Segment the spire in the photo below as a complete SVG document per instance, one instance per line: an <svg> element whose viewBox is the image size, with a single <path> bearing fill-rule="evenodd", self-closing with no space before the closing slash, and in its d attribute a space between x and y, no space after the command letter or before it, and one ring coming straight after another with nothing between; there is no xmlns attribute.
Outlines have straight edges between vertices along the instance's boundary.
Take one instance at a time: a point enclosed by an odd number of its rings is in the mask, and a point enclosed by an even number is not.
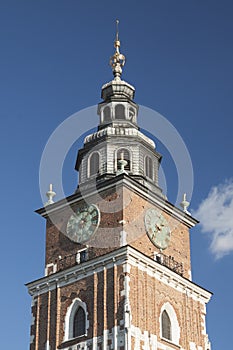
<svg viewBox="0 0 233 350"><path fill-rule="evenodd" d="M122 68L124 66L125 62L125 57L124 55L120 53L120 49L119 30L118 26L119 24L119 20L116 20L116 38L114 44L114 46L116 50L114 54L110 59L110 65L111 65L114 77L114 80L118 81L121 80Z"/></svg>

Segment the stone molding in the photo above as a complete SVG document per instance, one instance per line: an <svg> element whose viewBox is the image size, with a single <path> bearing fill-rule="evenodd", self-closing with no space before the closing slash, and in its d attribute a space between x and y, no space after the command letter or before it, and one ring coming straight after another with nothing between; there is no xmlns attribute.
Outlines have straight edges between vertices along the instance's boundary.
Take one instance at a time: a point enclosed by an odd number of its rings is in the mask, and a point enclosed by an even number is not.
<svg viewBox="0 0 233 350"><path fill-rule="evenodd" d="M212 293L204 289L193 282L179 275L153 260L130 246L125 246L123 247L105 255L104 255L67 269L50 275L26 284L28 291L31 296L39 295L55 289L60 288L92 275L105 269L112 268L113 266L127 264L138 267L142 271L182 293L185 293L187 296L204 304L208 303L211 297Z"/></svg>

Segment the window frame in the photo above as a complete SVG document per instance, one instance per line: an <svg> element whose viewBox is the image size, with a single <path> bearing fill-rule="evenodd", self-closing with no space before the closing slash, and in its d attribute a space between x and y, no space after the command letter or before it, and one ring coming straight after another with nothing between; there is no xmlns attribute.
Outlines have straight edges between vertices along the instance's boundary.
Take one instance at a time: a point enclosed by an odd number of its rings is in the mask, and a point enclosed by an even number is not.
<svg viewBox="0 0 233 350"><path fill-rule="evenodd" d="M167 302L162 306L161 310L160 315L159 321L160 319L160 338L177 346L179 346L180 336L180 329L177 317L177 315L174 309L170 303L168 302ZM171 326L170 332L171 330L170 338L172 339L168 339L163 337L162 320L162 315L165 310L170 320Z"/></svg>
<svg viewBox="0 0 233 350"><path fill-rule="evenodd" d="M166 309L162 311L161 318L162 329L161 330L162 334L162 338L166 339L167 340L172 341L172 326L170 318L166 310Z"/></svg>
<svg viewBox="0 0 233 350"><path fill-rule="evenodd" d="M145 174L147 178L153 181L154 179L154 167L152 158L150 156L146 155L145 158Z"/></svg>
<svg viewBox="0 0 233 350"><path fill-rule="evenodd" d="M91 177L98 176L100 172L101 161L100 158L101 160L100 153L97 151L95 151L91 153L88 158L88 177ZM91 172L92 168L91 170L91 160L93 156L96 156L94 155L98 155L98 162L97 171L95 172Z"/></svg>
<svg viewBox="0 0 233 350"><path fill-rule="evenodd" d="M65 333L64 340L66 341L85 336L87 336L87 334L89 326L88 315L87 310L86 303L82 302L81 299L77 298L73 300L72 304L68 307L67 312L65 318ZM85 330L84 334L76 336L74 336L74 322L75 316L77 312L80 307L83 309L85 316L85 321L84 330Z"/></svg>
<svg viewBox="0 0 233 350"><path fill-rule="evenodd" d="M86 334L86 315L84 309L80 306L79 305L74 315L73 320L73 325L72 338L75 338L83 336ZM82 321L82 323L80 326L80 321ZM81 315L80 313L81 311Z"/></svg>
<svg viewBox="0 0 233 350"><path fill-rule="evenodd" d="M122 150L124 152L125 150L128 154L128 159L123 158L128 162L128 163L125 168L125 170L130 172L131 170L131 166L132 162L131 157L132 157L131 152L127 147L121 147L116 150L115 157L115 171L116 171L120 170L120 166L118 162L121 159L121 154ZM120 157L120 158L118 158L118 154Z"/></svg>
<svg viewBox="0 0 233 350"><path fill-rule="evenodd" d="M114 107L114 120L120 121L125 120L126 120L126 112L125 105L121 103L117 103Z"/></svg>
<svg viewBox="0 0 233 350"><path fill-rule="evenodd" d="M103 122L106 123L110 123L112 120L112 111L109 105L108 105L104 107L103 112Z"/></svg>

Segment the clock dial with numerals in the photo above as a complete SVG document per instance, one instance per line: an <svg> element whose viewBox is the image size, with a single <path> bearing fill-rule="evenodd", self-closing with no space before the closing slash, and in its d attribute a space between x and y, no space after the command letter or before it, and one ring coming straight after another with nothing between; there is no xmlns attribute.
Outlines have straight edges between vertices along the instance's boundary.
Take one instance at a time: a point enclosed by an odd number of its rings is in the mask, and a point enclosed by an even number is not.
<svg viewBox="0 0 233 350"><path fill-rule="evenodd" d="M166 249L170 241L171 232L170 228L166 219L160 211L153 208L149 208L151 209L148 209L145 215L145 225L147 233L150 239L155 246L161 249Z"/></svg>
<svg viewBox="0 0 233 350"><path fill-rule="evenodd" d="M74 213L70 217L67 224L66 232L68 237L73 241L78 243L82 243L90 239L95 232L98 227L100 219L100 213L98 207L93 204L90 205L84 204L78 207Z"/></svg>

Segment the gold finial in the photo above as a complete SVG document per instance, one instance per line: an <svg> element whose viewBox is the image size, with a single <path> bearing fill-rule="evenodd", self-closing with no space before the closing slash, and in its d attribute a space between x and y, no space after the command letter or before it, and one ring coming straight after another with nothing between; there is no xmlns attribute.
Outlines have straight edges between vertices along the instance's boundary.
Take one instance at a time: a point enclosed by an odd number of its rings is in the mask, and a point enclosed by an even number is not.
<svg viewBox="0 0 233 350"><path fill-rule="evenodd" d="M114 46L116 50L114 54L110 59L110 64L112 68L115 79L116 80L120 80L120 79L122 72L122 67L124 66L125 62L125 57L124 55L120 53L120 49L119 30L119 20L116 20L116 38L114 44Z"/></svg>

